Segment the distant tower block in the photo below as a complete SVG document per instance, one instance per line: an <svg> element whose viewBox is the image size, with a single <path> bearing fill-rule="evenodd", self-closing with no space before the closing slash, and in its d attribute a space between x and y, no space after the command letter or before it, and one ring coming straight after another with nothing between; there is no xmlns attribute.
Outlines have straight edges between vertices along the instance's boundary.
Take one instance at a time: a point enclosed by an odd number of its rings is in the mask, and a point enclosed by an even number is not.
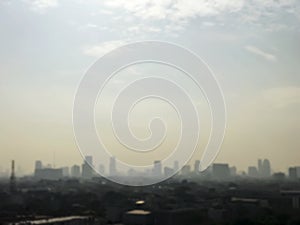
<svg viewBox="0 0 300 225"><path fill-rule="evenodd" d="M214 163L212 166L212 174L214 178L221 180L225 180L229 178L230 177L230 173L229 166L228 164Z"/></svg>
<svg viewBox="0 0 300 225"><path fill-rule="evenodd" d="M178 161L174 161L174 167L173 168L175 172L178 172L179 170L179 162Z"/></svg>
<svg viewBox="0 0 300 225"><path fill-rule="evenodd" d="M86 155L85 160L88 164L92 166L93 164L93 156L87 156Z"/></svg>
<svg viewBox="0 0 300 225"><path fill-rule="evenodd" d="M258 159L258 173L260 177L264 176L262 175L263 171L262 173L263 170L262 165L262 160L260 159Z"/></svg>
<svg viewBox="0 0 300 225"><path fill-rule="evenodd" d="M42 169L43 168L42 161L38 160L36 161L35 162L35 170L40 169Z"/></svg>
<svg viewBox="0 0 300 225"><path fill-rule="evenodd" d="M109 175L112 176L116 176L117 174L116 161L115 157L111 157L110 159L109 168Z"/></svg>
<svg viewBox="0 0 300 225"><path fill-rule="evenodd" d="M157 160L155 161L154 162L153 171L153 175L157 177L163 176L162 175L162 166L161 161Z"/></svg>
<svg viewBox="0 0 300 225"><path fill-rule="evenodd" d="M200 172L200 160L196 160L194 164L194 172Z"/></svg>
<svg viewBox="0 0 300 225"><path fill-rule="evenodd" d="M79 178L80 176L80 166L76 165L73 165L71 169L71 176L75 178Z"/></svg>
<svg viewBox="0 0 300 225"><path fill-rule="evenodd" d="M289 178L293 180L296 180L297 178L297 168L295 167L290 167L289 170Z"/></svg>
<svg viewBox="0 0 300 225"><path fill-rule="evenodd" d="M93 165L93 157L91 156L86 156L83 164L82 165L82 177L85 179L91 179L94 175L94 171L92 167Z"/></svg>
<svg viewBox="0 0 300 225"><path fill-rule="evenodd" d="M268 159L264 159L262 166L263 168L263 177L270 177L271 175L271 170L270 161Z"/></svg>
<svg viewBox="0 0 300 225"><path fill-rule="evenodd" d="M14 160L12 160L11 169L10 184L10 192L16 192L16 184L15 169L15 164Z"/></svg>
<svg viewBox="0 0 300 225"><path fill-rule="evenodd" d="M99 167L99 171L98 171L102 176L105 172L105 168L104 165L100 164Z"/></svg>

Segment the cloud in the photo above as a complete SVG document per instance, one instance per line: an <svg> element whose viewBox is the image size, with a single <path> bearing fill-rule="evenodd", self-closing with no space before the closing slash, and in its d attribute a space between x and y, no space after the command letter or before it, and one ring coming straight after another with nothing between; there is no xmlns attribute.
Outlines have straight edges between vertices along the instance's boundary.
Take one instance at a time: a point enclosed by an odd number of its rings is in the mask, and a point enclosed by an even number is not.
<svg viewBox="0 0 300 225"><path fill-rule="evenodd" d="M217 16L224 13L229 13L238 11L244 6L244 0L215 0L211 1L203 0L191 0L187 1L183 0L132 0L107 0L102 3L104 8L106 8L110 11L116 12L118 23L132 23L132 25L125 25L130 29L134 28L134 34L140 34L162 32L169 34L176 34L187 26L189 21L197 17L204 17ZM137 19L142 26L137 26L136 19ZM203 26L208 26L213 24L204 23ZM127 29L128 34L131 34L132 30L128 30ZM129 19L129 22L126 20ZM145 28L149 27L149 29Z"/></svg>
<svg viewBox="0 0 300 225"><path fill-rule="evenodd" d="M183 0L132 0L107 0L103 2L105 6L111 9L120 9L142 19L167 20L179 20L193 18L197 17L214 16L227 13L242 12L257 17L269 15L277 15L276 11L285 10L291 13L292 12L297 16L297 9L298 4L296 0L287 0L283 1L277 0L264 0L266 1L254 0L250 1L244 0L191 0L187 1ZM251 11L255 9L254 14Z"/></svg>
<svg viewBox="0 0 300 225"><path fill-rule="evenodd" d="M285 18L292 18L289 16L293 15L294 17L295 24L298 25L300 10L300 5L298 1L294 0L288 0L284 1L280 0L264 0L266 1L254 0L250 1L244 0L190 0L129 0L106 0L101 3L103 8L116 12L120 15L120 22L126 22L126 16L134 17L140 21L138 22L154 23L161 22L169 27L181 25L181 26L186 27L189 21L197 18L201 18L209 21L213 18L218 19L219 23L228 24L239 27L241 22L248 25L261 26L271 32L287 28ZM235 18L234 20L230 20L230 18ZM237 24L233 24L235 20ZM201 25L209 25L205 23Z"/></svg>
<svg viewBox="0 0 300 225"><path fill-rule="evenodd" d="M173 20L180 19L188 19L198 17L216 16L225 13L229 13L236 12L242 9L244 5L244 1L238 0L214 0L216 1L194 0L188 1L180 0L175 3L172 7L172 12L170 16Z"/></svg>
<svg viewBox="0 0 300 225"><path fill-rule="evenodd" d="M35 10L33 11L43 12L47 9L49 8L53 8L58 6L58 0L25 0L26 3L30 5L31 9Z"/></svg>
<svg viewBox="0 0 300 225"><path fill-rule="evenodd" d="M125 44L126 42L122 40L114 40L116 41L112 41L104 42L100 44L92 46L85 47L83 50L83 53L86 55L94 57L100 57L114 49L120 46Z"/></svg>
<svg viewBox="0 0 300 225"><path fill-rule="evenodd" d="M300 87L292 86L287 86L289 87L284 87L272 88L264 91L262 95L264 100L269 103L275 108L283 108L294 105L300 106Z"/></svg>
<svg viewBox="0 0 300 225"><path fill-rule="evenodd" d="M249 52L259 56L263 58L268 61L272 62L276 62L277 61L277 57L274 55L270 53L264 51L254 46L252 46L248 45L250 46L245 46L245 49Z"/></svg>
<svg viewBox="0 0 300 225"><path fill-rule="evenodd" d="M187 1L183 0L179 0L175 1L171 0L130 0L132 1L124 0L110 0L105 2L105 5L110 8L117 8L125 10L132 15L144 19L150 19L159 20L166 19L175 21L190 18L197 16L206 16L215 15L224 12L232 12L240 10L244 6L244 1L240 0L216 0L212 1L202 0L191 0Z"/></svg>

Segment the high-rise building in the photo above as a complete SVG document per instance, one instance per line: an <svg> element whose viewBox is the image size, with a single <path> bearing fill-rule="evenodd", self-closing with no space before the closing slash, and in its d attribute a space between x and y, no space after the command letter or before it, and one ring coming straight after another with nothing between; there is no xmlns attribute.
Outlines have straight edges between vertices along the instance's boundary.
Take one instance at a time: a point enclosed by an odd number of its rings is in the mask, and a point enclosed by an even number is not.
<svg viewBox="0 0 300 225"><path fill-rule="evenodd" d="M80 176L80 166L76 165L73 165L71 168L71 176L75 178L79 178Z"/></svg>
<svg viewBox="0 0 300 225"><path fill-rule="evenodd" d="M85 179L90 179L94 176L94 172L92 167L93 165L93 160L92 156L87 156L86 155L85 160L82 166L82 177Z"/></svg>
<svg viewBox="0 0 300 225"><path fill-rule="evenodd" d="M173 166L174 171L178 171L179 169L179 162L178 161L174 161L174 168Z"/></svg>
<svg viewBox="0 0 300 225"><path fill-rule="evenodd" d="M230 172L231 177L232 176L236 176L237 172L237 168L234 166L233 166L229 168Z"/></svg>
<svg viewBox="0 0 300 225"><path fill-rule="evenodd" d="M262 176L265 177L270 177L271 175L271 168L270 163L268 159L264 159L262 166Z"/></svg>
<svg viewBox="0 0 300 225"><path fill-rule="evenodd" d="M290 179L294 179L293 180L297 179L297 171L296 167L290 167L289 170L289 175L288 175Z"/></svg>
<svg viewBox="0 0 300 225"><path fill-rule="evenodd" d="M69 177L70 175L69 171L69 167L62 167L63 175L65 177Z"/></svg>
<svg viewBox="0 0 300 225"><path fill-rule="evenodd" d="M261 177L266 178L271 176L271 168L270 161L267 159L261 160L263 159L258 159L258 173L259 177Z"/></svg>
<svg viewBox="0 0 300 225"><path fill-rule="evenodd" d="M230 177L230 173L229 166L228 164L224 164L216 163L212 165L212 172L213 178L224 180L222 179L228 179Z"/></svg>
<svg viewBox="0 0 300 225"><path fill-rule="evenodd" d="M277 180L284 180L285 178L285 174L282 172L276 172L278 173L274 173L272 177Z"/></svg>
<svg viewBox="0 0 300 225"><path fill-rule="evenodd" d="M36 161L35 162L35 170L38 169L42 169L43 168L42 161L38 160Z"/></svg>
<svg viewBox="0 0 300 225"><path fill-rule="evenodd" d="M57 169L49 168L44 168L40 169L36 169L35 172L35 178L39 179L52 180L57 180L63 178L63 172L62 168Z"/></svg>
<svg viewBox="0 0 300 225"><path fill-rule="evenodd" d="M110 159L109 168L109 175L111 176L115 176L117 175L116 162L116 161L115 157L111 157Z"/></svg>
<svg viewBox="0 0 300 225"><path fill-rule="evenodd" d="M156 177L161 176L162 176L162 166L161 161L157 160L155 162L154 160L153 172L153 176L158 176Z"/></svg>
<svg viewBox="0 0 300 225"><path fill-rule="evenodd" d="M164 167L164 175L165 177L169 177L173 175L174 171L175 170L169 167Z"/></svg>
<svg viewBox="0 0 300 225"><path fill-rule="evenodd" d="M186 176L190 175L191 171L191 166L189 165L184 165L181 170L181 175Z"/></svg>
<svg viewBox="0 0 300 225"><path fill-rule="evenodd" d="M87 179L91 179L93 176L93 170L89 164L85 162L82 164L82 178Z"/></svg>
<svg viewBox="0 0 300 225"><path fill-rule="evenodd" d="M298 166L294 168L296 168L297 179L298 178L300 178L300 167Z"/></svg>
<svg viewBox="0 0 300 225"><path fill-rule="evenodd" d="M86 155L85 160L88 164L93 165L93 157L91 156L87 156Z"/></svg>
<svg viewBox="0 0 300 225"><path fill-rule="evenodd" d="M254 166L249 166L248 169L248 176L251 177L258 177L258 171L256 167Z"/></svg>
<svg viewBox="0 0 300 225"><path fill-rule="evenodd" d="M194 172L200 172L200 160L196 160L194 166Z"/></svg>
<svg viewBox="0 0 300 225"><path fill-rule="evenodd" d="M99 167L99 172L102 176L105 172L105 168L104 165L100 164Z"/></svg>
<svg viewBox="0 0 300 225"><path fill-rule="evenodd" d="M262 173L263 168L262 165L262 160L260 159L258 159L258 174L261 178L263 176Z"/></svg>

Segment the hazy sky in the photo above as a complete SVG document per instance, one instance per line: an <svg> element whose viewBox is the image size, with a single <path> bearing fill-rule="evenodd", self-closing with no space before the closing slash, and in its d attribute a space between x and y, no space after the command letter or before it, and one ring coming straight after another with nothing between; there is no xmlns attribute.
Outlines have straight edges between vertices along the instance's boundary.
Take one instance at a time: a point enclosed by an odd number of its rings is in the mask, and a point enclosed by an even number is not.
<svg viewBox="0 0 300 225"><path fill-rule="evenodd" d="M106 0L76 0L72 1L62 0L0 0L0 7L0 131L0 165L6 169L12 159L27 172L32 172L35 159L40 159L46 164L55 162L56 166L79 164L82 160L74 140L72 126L72 106L76 89L85 71L97 58L112 49L128 42L146 40L160 40L176 43L191 49L205 60L214 71L223 89L227 105L228 119L226 135L217 162L227 162L245 170L248 165L256 165L257 158L268 158L275 170L286 170L289 165L300 165L300 60L300 2L296 0L214 0L210 1L200 0ZM200 158L199 153L193 158Z"/></svg>

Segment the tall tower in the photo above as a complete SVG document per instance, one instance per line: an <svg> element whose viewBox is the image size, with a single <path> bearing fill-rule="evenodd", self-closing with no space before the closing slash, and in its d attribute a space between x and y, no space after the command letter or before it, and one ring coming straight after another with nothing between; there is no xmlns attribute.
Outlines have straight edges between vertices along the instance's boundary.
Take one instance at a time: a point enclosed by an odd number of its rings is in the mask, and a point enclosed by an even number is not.
<svg viewBox="0 0 300 225"><path fill-rule="evenodd" d="M262 160L260 159L258 159L258 176L261 177L263 176Z"/></svg>
<svg viewBox="0 0 300 225"><path fill-rule="evenodd" d="M83 164L82 165L82 177L85 179L91 179L94 175L94 171L92 165L93 167L93 157L91 156L86 156Z"/></svg>
<svg viewBox="0 0 300 225"><path fill-rule="evenodd" d="M179 162L178 161L174 161L174 168L173 166L174 171L178 172L179 170Z"/></svg>
<svg viewBox="0 0 300 225"><path fill-rule="evenodd" d="M199 173L200 171L200 160L196 160L194 164L194 171L195 173Z"/></svg>
<svg viewBox="0 0 300 225"><path fill-rule="evenodd" d="M159 177L162 176L162 166L161 161L157 160L155 161L154 162L153 170L153 174L155 177Z"/></svg>
<svg viewBox="0 0 300 225"><path fill-rule="evenodd" d="M116 161L115 157L111 157L110 159L109 168L109 175L112 176L116 176L117 174Z"/></svg>
<svg viewBox="0 0 300 225"><path fill-rule="evenodd" d="M271 175L271 168L270 161L268 159L264 159L262 166L263 170L263 176L266 177L270 177Z"/></svg>
<svg viewBox="0 0 300 225"><path fill-rule="evenodd" d="M86 155L85 160L88 164L92 166L93 164L93 156L87 156Z"/></svg>
<svg viewBox="0 0 300 225"><path fill-rule="evenodd" d="M15 170L15 164L14 160L12 160L11 169L10 184L10 192L16 192L16 185Z"/></svg>
<svg viewBox="0 0 300 225"><path fill-rule="evenodd" d="M35 170L42 169L43 168L42 161L38 160L36 161L35 162Z"/></svg>

